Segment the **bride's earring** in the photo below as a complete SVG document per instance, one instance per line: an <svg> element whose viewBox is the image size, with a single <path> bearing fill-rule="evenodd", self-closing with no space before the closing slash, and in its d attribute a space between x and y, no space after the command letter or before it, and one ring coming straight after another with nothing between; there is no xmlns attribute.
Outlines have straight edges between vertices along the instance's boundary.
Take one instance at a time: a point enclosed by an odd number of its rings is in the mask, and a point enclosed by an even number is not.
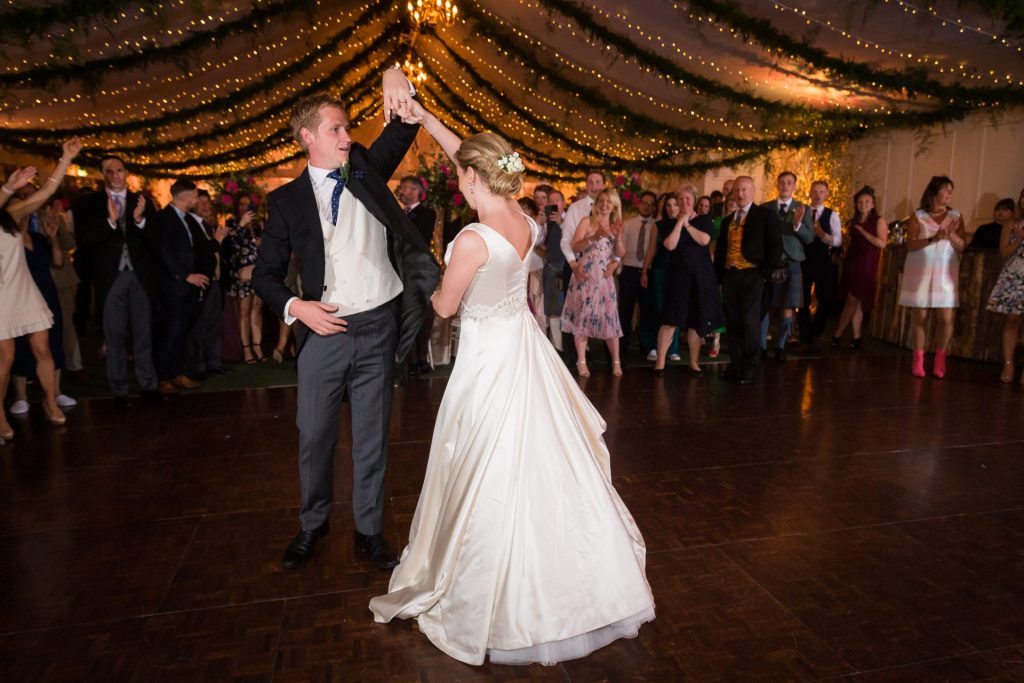
<svg viewBox="0 0 1024 683"><path fill-rule="evenodd" d="M469 183L468 187L468 191L470 194L474 193L475 189L475 184L473 183Z"/></svg>

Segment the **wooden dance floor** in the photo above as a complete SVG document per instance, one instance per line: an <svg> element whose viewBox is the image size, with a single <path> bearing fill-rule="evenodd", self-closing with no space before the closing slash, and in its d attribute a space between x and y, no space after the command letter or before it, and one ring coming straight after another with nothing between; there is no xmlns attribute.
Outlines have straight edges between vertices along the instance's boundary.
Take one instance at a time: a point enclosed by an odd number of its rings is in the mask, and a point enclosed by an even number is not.
<svg viewBox="0 0 1024 683"><path fill-rule="evenodd" d="M14 420L16 440L0 449L0 680L7 681L639 681L1024 681L1024 389L998 384L996 368L953 361L946 381L911 379L906 355L840 356L768 364L762 383L740 388L713 377L697 381L677 368L659 381L645 368L630 368L620 381L596 372L584 388L607 420L615 483L645 536L658 617L633 640L620 641L586 658L553 667L466 666L440 653L409 622L375 625L366 603L387 586L387 575L353 559L348 419L343 422L331 533L312 565L288 573L278 566L283 549L297 529L297 483L294 387L182 396L118 413L110 400L90 400L69 414L65 428L48 427L37 404L26 422ZM385 530L395 547L403 545L417 498L444 380L415 381L395 395Z"/></svg>

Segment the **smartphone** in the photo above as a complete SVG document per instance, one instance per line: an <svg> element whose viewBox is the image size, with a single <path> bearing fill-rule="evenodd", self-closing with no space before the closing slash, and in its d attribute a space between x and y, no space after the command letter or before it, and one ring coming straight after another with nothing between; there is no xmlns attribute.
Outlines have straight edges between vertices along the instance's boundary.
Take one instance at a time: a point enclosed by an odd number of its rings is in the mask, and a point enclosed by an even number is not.
<svg viewBox="0 0 1024 683"><path fill-rule="evenodd" d="M544 213L545 212L545 217L549 217L554 214L557 210L557 205L550 204L545 207Z"/></svg>

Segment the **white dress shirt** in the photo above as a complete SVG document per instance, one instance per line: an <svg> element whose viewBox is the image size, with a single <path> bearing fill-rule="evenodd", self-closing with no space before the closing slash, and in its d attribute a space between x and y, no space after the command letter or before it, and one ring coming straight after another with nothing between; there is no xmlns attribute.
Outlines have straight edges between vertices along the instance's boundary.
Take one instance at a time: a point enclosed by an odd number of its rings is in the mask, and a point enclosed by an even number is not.
<svg viewBox="0 0 1024 683"><path fill-rule="evenodd" d="M595 199L588 195L573 203L566 211L562 224L562 233L560 243L561 250L567 262L571 264L576 261L576 254L572 247L575 232L583 217L588 217L591 213Z"/></svg>
<svg viewBox="0 0 1024 683"><path fill-rule="evenodd" d="M639 268L643 267L643 255L637 256L638 247L641 247L641 252L646 253L646 247L652 239L657 239L657 229L653 217L634 216L623 223L622 236L625 247L625 254L621 259L624 266ZM644 228L644 245L639 244L641 228Z"/></svg>
<svg viewBox="0 0 1024 683"><path fill-rule="evenodd" d="M338 306L336 316L343 316L370 310L391 300L402 291L403 286L388 257L386 228L346 187L340 197L336 224L331 221L331 199L337 182L327 176L333 170L307 165L321 219L321 225L325 242L325 276L322 302ZM284 321L290 325L297 319L289 313L291 303L300 297L293 297L285 304Z"/></svg>
<svg viewBox="0 0 1024 683"><path fill-rule="evenodd" d="M831 238L830 242L830 246L837 248L842 247L842 233L841 220L837 212L833 209L829 223L829 230ZM818 225L819 221L824 205L811 206L813 224Z"/></svg>

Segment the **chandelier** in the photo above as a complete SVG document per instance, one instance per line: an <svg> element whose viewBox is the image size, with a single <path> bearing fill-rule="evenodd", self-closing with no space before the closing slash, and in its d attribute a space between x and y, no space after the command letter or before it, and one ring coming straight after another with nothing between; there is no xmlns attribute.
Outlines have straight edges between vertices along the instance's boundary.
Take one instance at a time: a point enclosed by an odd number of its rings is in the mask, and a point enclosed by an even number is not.
<svg viewBox="0 0 1024 683"><path fill-rule="evenodd" d="M417 59L414 63L411 52L405 59L404 64L400 65L397 61L395 66L400 68L406 75L409 80L416 83L420 83L426 80L427 77L422 60Z"/></svg>
<svg viewBox="0 0 1024 683"><path fill-rule="evenodd" d="M407 7L417 28L428 25L434 25L442 27L450 26L456 21L458 13L458 7L450 0L409 0Z"/></svg>

